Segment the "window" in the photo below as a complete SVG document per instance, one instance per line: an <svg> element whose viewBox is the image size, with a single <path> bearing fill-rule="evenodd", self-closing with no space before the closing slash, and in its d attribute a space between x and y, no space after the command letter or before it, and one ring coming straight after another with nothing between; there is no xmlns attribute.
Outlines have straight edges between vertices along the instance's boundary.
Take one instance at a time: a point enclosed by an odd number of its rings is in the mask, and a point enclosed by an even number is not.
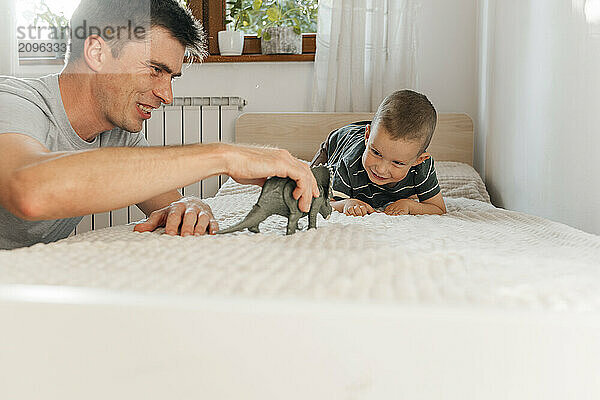
<svg viewBox="0 0 600 400"><path fill-rule="evenodd" d="M204 61L233 62L238 61L242 62L251 61L310 61L314 60L316 32L316 21L318 0L262 0L261 11L249 10L246 19L246 23L241 30L246 33L244 44L243 56L224 57L219 55L218 42L218 32L225 29L230 16L229 11L234 3L241 3L244 9L255 7L256 0L188 0L188 6L194 14L203 24L208 36L208 44L210 56ZM256 34L258 30L264 27L267 22L265 15L269 6L278 2L284 10L292 10L294 4L307 13L308 17L298 21L303 33L303 55L275 55L265 56L261 54L260 39ZM288 14L294 14L293 10ZM295 14L294 18L299 19Z"/></svg>
<svg viewBox="0 0 600 400"><path fill-rule="evenodd" d="M226 14L227 18L226 23L238 30L250 35L260 35L263 29L274 24L275 20L281 21L285 26L292 26L302 33L316 33L317 21L318 0L231 0L227 1Z"/></svg>
<svg viewBox="0 0 600 400"><path fill-rule="evenodd" d="M66 53L70 33L68 27L69 20L81 0L33 0L29 2L16 1L16 19L19 60L21 64L44 64L53 63L62 64ZM178 0L182 4L184 5L191 0Z"/></svg>
<svg viewBox="0 0 600 400"><path fill-rule="evenodd" d="M29 60L63 60L67 49L69 33L67 28L68 22L80 0L35 0L31 2L16 2L17 46L20 61Z"/></svg>
<svg viewBox="0 0 600 400"><path fill-rule="evenodd" d="M209 53L211 54L206 61L309 61L314 60L318 0L178 0L186 5L203 24L208 36ZM62 64L68 46L68 33L67 24L80 0L33 0L29 2L17 1L17 33L19 62L47 63L54 61ZM277 3L293 25L297 25L303 31L303 55L281 55L265 56L261 55L260 39L257 35L268 22L267 12L269 7ZM234 3L240 3L244 9L251 9L245 14L242 29L245 33L243 56L233 57L220 57L217 39L219 31L225 30L231 8Z"/></svg>

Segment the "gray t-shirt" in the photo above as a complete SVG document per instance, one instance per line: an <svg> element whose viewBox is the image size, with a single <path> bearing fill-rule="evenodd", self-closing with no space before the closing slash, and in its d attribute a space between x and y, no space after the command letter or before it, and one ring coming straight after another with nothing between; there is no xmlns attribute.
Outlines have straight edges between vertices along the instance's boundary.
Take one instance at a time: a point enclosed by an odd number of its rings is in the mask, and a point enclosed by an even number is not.
<svg viewBox="0 0 600 400"><path fill-rule="evenodd" d="M58 73L37 79L20 79L12 77L0 76L0 134L9 133L21 133L36 139L50 151L71 151L93 149L101 147L140 147L148 145L143 133L130 133L118 128L102 133L91 142L87 142L76 134L67 117L61 97L58 81ZM38 243L48 243L65 238L72 232L82 217L40 221L28 221L18 218L0 205L0 249L11 249L28 246Z"/></svg>

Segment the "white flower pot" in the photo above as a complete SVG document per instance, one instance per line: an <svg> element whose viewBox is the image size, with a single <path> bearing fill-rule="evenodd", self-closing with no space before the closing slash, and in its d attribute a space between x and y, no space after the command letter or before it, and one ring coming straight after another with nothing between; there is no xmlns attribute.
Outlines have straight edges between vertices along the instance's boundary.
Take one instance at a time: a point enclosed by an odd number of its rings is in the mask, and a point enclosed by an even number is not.
<svg viewBox="0 0 600 400"><path fill-rule="evenodd" d="M219 31L218 34L218 38L219 48L220 54L226 56L241 55L243 50L244 40L244 33L240 31Z"/></svg>

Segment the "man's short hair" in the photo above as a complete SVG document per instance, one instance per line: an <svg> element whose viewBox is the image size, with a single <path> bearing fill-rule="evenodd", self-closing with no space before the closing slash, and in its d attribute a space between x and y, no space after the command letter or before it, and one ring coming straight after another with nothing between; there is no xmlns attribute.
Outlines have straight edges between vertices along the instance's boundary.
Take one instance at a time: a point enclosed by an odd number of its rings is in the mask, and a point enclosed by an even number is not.
<svg viewBox="0 0 600 400"><path fill-rule="evenodd" d="M185 47L189 55L201 58L206 57L206 37L200 22L194 18L189 10L183 7L175 0L81 0L70 21L71 39L68 60L77 60L83 55L85 39L92 35L99 35L108 43L114 57L119 57L120 52L127 42L133 40L139 41L144 39L152 27L162 27L169 31L174 38Z"/></svg>
<svg viewBox="0 0 600 400"><path fill-rule="evenodd" d="M429 145L435 129L437 121L437 114L435 108L425 95L409 90L400 90L391 94L384 99L378 108L372 122L373 128L380 125L391 135L392 139L396 140L401 139L407 141L420 141L422 144L419 154L425 151Z"/></svg>

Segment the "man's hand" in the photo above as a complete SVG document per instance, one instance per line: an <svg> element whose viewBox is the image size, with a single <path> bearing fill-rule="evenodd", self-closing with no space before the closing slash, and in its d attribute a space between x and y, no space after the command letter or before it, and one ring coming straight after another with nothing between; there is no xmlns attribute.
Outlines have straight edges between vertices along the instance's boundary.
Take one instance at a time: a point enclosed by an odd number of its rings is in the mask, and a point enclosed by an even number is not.
<svg viewBox="0 0 600 400"><path fill-rule="evenodd" d="M308 165L293 157L287 150L245 146L228 146L226 155L227 163L226 174L230 176L236 181L243 184L253 184L262 185L268 176L288 177L296 181L296 187L293 193L294 199L298 200L298 205L301 211L309 212L313 197L319 197L319 191L316 180Z"/></svg>
<svg viewBox="0 0 600 400"><path fill-rule="evenodd" d="M400 199L390 204L384 209L384 213L388 215L406 215L410 214L411 206L415 204L415 201L408 199Z"/></svg>
<svg viewBox="0 0 600 400"><path fill-rule="evenodd" d="M376 212L374 208L369 204L359 200L355 199L345 199L344 204L343 213L347 215L360 216L364 216Z"/></svg>
<svg viewBox="0 0 600 400"><path fill-rule="evenodd" d="M143 222L136 225L133 231L142 232L153 231L159 227L165 226L165 233L171 235L177 235L181 224L180 236L213 234L219 229L217 221L215 220L210 207L200 199L195 197L184 197L159 210L152 212L148 218Z"/></svg>

